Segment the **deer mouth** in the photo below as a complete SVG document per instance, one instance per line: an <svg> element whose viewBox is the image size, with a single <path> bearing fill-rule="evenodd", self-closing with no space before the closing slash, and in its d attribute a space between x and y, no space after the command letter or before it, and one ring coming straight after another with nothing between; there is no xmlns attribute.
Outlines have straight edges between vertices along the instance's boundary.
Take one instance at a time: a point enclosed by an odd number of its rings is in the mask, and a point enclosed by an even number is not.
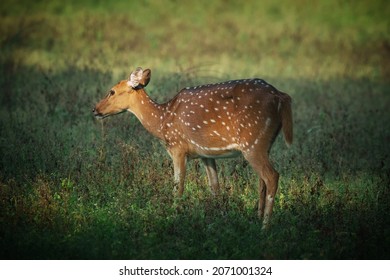
<svg viewBox="0 0 390 280"><path fill-rule="evenodd" d="M95 118L98 119L103 119L109 115L105 115L97 111L95 107L92 111L94 115Z"/></svg>
<svg viewBox="0 0 390 280"><path fill-rule="evenodd" d="M117 112L111 112L104 114L99 112L95 109L93 109L94 117L97 119L102 119L106 118L110 116L121 114L122 113L127 111L125 110Z"/></svg>
<svg viewBox="0 0 390 280"><path fill-rule="evenodd" d="M99 120L104 119L112 115L109 114L95 113L94 112L94 117Z"/></svg>
<svg viewBox="0 0 390 280"><path fill-rule="evenodd" d="M99 113L95 113L94 116L96 119L103 119L107 116L105 116Z"/></svg>

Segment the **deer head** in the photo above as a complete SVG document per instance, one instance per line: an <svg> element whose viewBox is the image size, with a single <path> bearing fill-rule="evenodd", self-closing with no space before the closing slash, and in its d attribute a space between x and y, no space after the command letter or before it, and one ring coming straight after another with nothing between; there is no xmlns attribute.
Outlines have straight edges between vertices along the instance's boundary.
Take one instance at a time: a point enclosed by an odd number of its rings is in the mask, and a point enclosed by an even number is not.
<svg viewBox="0 0 390 280"><path fill-rule="evenodd" d="M104 118L109 116L114 115L127 111L133 111L133 108L138 105L137 100L137 95L139 91L146 87L150 80L151 76L151 69L143 69L139 67L134 71L132 72L127 80L123 80L109 90L105 98L98 103L93 110L95 117L100 118Z"/></svg>

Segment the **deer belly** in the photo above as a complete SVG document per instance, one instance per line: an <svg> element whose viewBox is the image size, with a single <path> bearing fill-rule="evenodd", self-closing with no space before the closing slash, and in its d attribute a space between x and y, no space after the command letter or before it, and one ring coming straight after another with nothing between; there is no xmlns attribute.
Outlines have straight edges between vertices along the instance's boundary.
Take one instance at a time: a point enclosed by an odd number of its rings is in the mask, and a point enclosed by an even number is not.
<svg viewBox="0 0 390 280"><path fill-rule="evenodd" d="M241 153L240 151L236 150L232 150L228 151L225 151L221 153L213 153L203 154L199 154L200 157L207 158L212 158L216 159L223 158L231 158L239 156Z"/></svg>
<svg viewBox="0 0 390 280"><path fill-rule="evenodd" d="M238 148L238 145L234 144L226 146L222 147L211 147L196 145L194 148L192 154L191 152L191 157L196 158L196 157L211 158L226 158L237 157L241 152L235 148Z"/></svg>

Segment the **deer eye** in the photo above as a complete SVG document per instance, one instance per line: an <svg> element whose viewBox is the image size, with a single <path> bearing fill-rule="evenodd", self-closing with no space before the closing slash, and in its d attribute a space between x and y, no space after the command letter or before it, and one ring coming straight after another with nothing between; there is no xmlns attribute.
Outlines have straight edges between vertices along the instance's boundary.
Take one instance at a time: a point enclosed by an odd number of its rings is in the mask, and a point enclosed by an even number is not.
<svg viewBox="0 0 390 280"><path fill-rule="evenodd" d="M109 96L110 94L111 96L115 94L115 91L114 90L110 90L109 92Z"/></svg>

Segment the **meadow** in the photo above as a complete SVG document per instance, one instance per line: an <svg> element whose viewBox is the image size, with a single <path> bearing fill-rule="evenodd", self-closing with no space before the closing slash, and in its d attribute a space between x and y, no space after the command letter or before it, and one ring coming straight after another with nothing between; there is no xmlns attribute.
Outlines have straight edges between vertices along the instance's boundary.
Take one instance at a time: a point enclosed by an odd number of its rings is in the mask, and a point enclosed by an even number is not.
<svg viewBox="0 0 390 280"><path fill-rule="evenodd" d="M290 1L107 1L19 1L3 0L0 9L0 259L390 259L390 26L388 1L308 1L304 0ZM217 161L222 192L218 198L211 194L203 166L197 159L189 163L184 195L181 199L174 194L173 165L163 146L144 129L130 112L99 121L93 118L92 108L114 84L127 77L138 66L152 69L152 79L146 90L158 102L167 101L183 87L242 78L260 77L293 97L294 144L288 149L279 135L271 151L271 160L281 175L271 227L263 232L257 216L257 177L242 157Z"/></svg>

